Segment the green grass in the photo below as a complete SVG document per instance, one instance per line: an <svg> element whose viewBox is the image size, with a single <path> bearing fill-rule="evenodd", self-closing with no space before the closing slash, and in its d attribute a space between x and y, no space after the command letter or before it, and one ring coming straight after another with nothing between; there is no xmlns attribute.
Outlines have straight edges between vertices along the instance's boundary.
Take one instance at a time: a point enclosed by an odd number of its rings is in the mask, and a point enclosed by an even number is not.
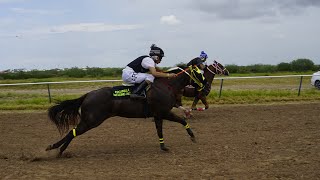
<svg viewBox="0 0 320 180"><path fill-rule="evenodd" d="M308 71L306 72L283 72L267 73L232 73L231 72L230 77L238 77L255 76L276 76L293 75L311 75L315 72L313 71Z"/></svg>
<svg viewBox="0 0 320 180"><path fill-rule="evenodd" d="M56 95L52 98L52 102L50 105L48 96L47 96L40 94L27 94L13 93L9 93L8 92L9 96L4 96L4 94L0 92L0 100L1 98L0 105L0 110L28 110L33 109L35 110L44 109L42 110L49 109L47 108L54 104L53 103L69 99L72 99L80 97L82 95L73 94L75 95Z"/></svg>
<svg viewBox="0 0 320 180"><path fill-rule="evenodd" d="M298 90L300 81L300 77L295 77L293 78L273 78L251 79L225 79L223 82L223 87L221 96L219 99L220 80L213 80L213 87L207 99L210 104L249 104L272 103L302 102L309 101L320 101L320 91L310 85L310 77L304 77L300 94L298 97ZM112 86L121 84L121 82L109 83L102 82L104 83L83 83L61 84L50 84L51 96L53 103L50 104L49 101L47 89L47 85L8 86L4 87L0 87L0 110L47 110L54 102L77 98L90 91L106 86ZM93 80L88 78L50 78L48 79L41 79L42 82L53 82L87 80ZM12 80L0 81L0 84L11 83L40 82L40 80L34 79L30 79L26 80ZM183 104L189 106L193 100L192 98L183 98ZM119 78L115 78L103 77L104 80L111 79L121 79ZM280 76L284 74L276 74Z"/></svg>
<svg viewBox="0 0 320 180"><path fill-rule="evenodd" d="M56 84L50 84L50 89L69 89L69 88L73 89L77 89L94 87L113 86L122 84L122 82L83 82L81 83L76 83ZM32 79L12 80L0 80L0 84L8 84L27 83L50 82L55 82L76 81L89 81L94 79L90 78L66 78L62 77L60 78L56 78L36 79ZM28 89L47 89L47 85L45 84L43 85L32 85L12 86L0 86L0 90L3 89L19 90ZM95 78L94 80L121 80L121 77L101 77L99 78Z"/></svg>
<svg viewBox="0 0 320 180"><path fill-rule="evenodd" d="M219 99L219 93L217 92L211 91L207 98L209 104L254 104L277 103L295 102L316 101L320 101L320 91L316 89L312 89L306 90L300 92L300 96L298 96L298 92L290 90L279 90L275 89L273 90L228 90L222 91L221 97ZM192 98L183 98L183 102L188 101L187 104L191 104Z"/></svg>

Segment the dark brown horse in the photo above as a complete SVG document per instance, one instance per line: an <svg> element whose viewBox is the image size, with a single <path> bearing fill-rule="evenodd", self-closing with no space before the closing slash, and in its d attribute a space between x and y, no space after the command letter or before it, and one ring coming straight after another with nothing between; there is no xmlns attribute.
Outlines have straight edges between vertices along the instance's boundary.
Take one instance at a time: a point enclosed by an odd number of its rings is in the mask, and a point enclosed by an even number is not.
<svg viewBox="0 0 320 180"><path fill-rule="evenodd" d="M190 111L182 106L182 102L181 100L182 96L189 97L194 97L194 100L191 107L192 110L197 110L196 105L200 99L205 106L205 110L206 109L210 108L206 98L209 93L210 93L211 89L211 85L215 75L223 75L227 76L229 75L229 71L220 63L216 61L213 62L213 63L207 66L206 67L203 71L204 71L203 75L207 81L207 85L205 87L202 91L198 91L195 87L191 85L187 85L182 91L182 95L178 95L177 104L176 106L182 109L185 113L187 117L189 117Z"/></svg>
<svg viewBox="0 0 320 180"><path fill-rule="evenodd" d="M49 118L57 127L61 134L68 132L61 140L47 147L47 151L61 147L59 155L60 157L74 137L81 135L87 131L98 126L107 119L114 116L117 116L129 118L140 118L153 117L159 138L160 146L161 150L168 151L164 143L162 129L163 119L179 123L183 125L190 136L192 141L195 142L195 137L189 125L184 118L178 116L170 110L175 106L177 95L189 82L191 77L190 72L194 67L189 67L189 69L184 70L175 78L170 79L164 78L156 78L154 82L147 92L147 96L146 100L135 100L124 97L114 97L114 88L110 87L106 87L92 91L76 99L63 101L49 108L48 113ZM69 125L74 125L75 127L69 131ZM120 90L119 92L124 92L125 95L128 92Z"/></svg>

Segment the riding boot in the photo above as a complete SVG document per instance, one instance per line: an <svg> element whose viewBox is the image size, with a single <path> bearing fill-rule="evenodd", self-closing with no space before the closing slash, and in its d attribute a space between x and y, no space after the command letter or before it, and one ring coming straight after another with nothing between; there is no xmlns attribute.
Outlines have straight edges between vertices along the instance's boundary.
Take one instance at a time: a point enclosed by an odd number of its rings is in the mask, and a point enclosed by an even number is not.
<svg viewBox="0 0 320 180"><path fill-rule="evenodd" d="M130 98L135 99L145 99L146 97L146 93L145 95L144 90L148 85L149 84L145 81L144 81L130 94Z"/></svg>

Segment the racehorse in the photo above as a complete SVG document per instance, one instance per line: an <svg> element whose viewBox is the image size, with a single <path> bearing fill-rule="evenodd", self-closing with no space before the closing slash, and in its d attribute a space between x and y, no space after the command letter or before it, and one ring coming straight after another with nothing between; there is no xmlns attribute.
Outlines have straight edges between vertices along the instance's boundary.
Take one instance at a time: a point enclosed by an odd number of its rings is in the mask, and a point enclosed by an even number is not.
<svg viewBox="0 0 320 180"><path fill-rule="evenodd" d="M98 126L107 119L114 116L117 116L129 118L139 118L154 117L154 120L160 144L160 150L167 151L169 150L164 143L162 128L164 119L182 124L184 126L192 141L195 142L195 137L189 125L184 118L178 116L170 110L175 106L177 95L189 82L193 75L190 73L195 68L190 66L188 69L181 69L175 78L156 78L146 93L147 96L145 100L137 100L128 98L128 96L122 97L115 97L115 87L106 87L96 90L94 90L76 99L66 100L52 106L48 110L48 117L57 127L61 135L62 134L67 133L61 140L47 147L46 151L61 147L58 156L61 156L64 151L75 137L81 135L87 131ZM118 90L126 95L131 95L125 90ZM69 130L69 125L75 125L73 129Z"/></svg>
<svg viewBox="0 0 320 180"><path fill-rule="evenodd" d="M203 75L207 81L207 85L205 86L203 90L199 91L193 86L189 84L182 90L182 94L178 96L176 108L177 107L181 109L185 112L186 116L189 117L190 113L191 112L182 106L182 102L181 100L182 96L189 97L194 97L194 100L191 107L191 110L197 110L196 105L200 99L205 106L205 110L209 108L209 105L206 99L206 96L210 93L211 89L211 85L215 75L223 75L227 76L229 75L229 71L220 63L216 61L213 62L213 63L205 67ZM202 107L201 110L203 110Z"/></svg>

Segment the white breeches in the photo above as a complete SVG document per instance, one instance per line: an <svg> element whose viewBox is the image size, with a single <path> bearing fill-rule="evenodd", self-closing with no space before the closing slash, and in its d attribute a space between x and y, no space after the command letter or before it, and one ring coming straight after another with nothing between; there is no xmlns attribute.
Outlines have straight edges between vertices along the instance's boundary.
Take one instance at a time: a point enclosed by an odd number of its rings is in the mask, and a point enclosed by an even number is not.
<svg viewBox="0 0 320 180"><path fill-rule="evenodd" d="M130 69L123 69L122 76L122 80L127 83L140 83L144 81L145 80L151 82L155 81L154 80L154 76L150 74L146 73L137 73Z"/></svg>

